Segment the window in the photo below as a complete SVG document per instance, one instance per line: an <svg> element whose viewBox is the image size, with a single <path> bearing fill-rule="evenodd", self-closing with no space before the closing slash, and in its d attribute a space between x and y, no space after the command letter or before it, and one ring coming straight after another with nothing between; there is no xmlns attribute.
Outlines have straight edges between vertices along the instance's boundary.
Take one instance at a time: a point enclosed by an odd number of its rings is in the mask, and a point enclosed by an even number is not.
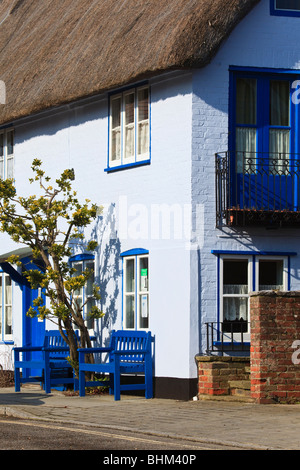
<svg viewBox="0 0 300 470"><path fill-rule="evenodd" d="M251 291L268 290L278 290L283 291L288 289L288 284L287 280L288 272L288 257L251 255L247 256L238 256L224 255L220 257L220 320L223 324L223 332L249 332L249 295Z"/></svg>
<svg viewBox="0 0 300 470"><path fill-rule="evenodd" d="M91 309L95 304L95 300L93 296L94 272L94 259L87 255L78 255L71 258L72 267L76 269L74 276L77 276L87 269L93 272L87 281L84 287L74 292L74 296L76 296L77 301L81 307L83 304L83 316L86 325L88 329L94 329L94 319L89 318L89 313Z"/></svg>
<svg viewBox="0 0 300 470"><path fill-rule="evenodd" d="M271 0L271 15L290 16L300 16L300 0Z"/></svg>
<svg viewBox="0 0 300 470"><path fill-rule="evenodd" d="M127 254L127 256L123 254L123 325L125 329L145 329L149 328L149 257L145 254L134 254L134 250L131 255Z"/></svg>
<svg viewBox="0 0 300 470"><path fill-rule="evenodd" d="M295 115L296 111L291 92L293 80L285 77L267 76L262 75L254 77L244 76L236 76L235 83L235 98L234 127L233 131L234 139L231 144L231 148L235 151L235 166L237 173L248 172L253 173L257 168L269 166L271 171L276 171L284 174L289 168L290 156L296 153L295 125Z"/></svg>
<svg viewBox="0 0 300 470"><path fill-rule="evenodd" d="M249 294L251 291L251 264L249 258L232 258L223 258L222 263L221 301L222 322L225 324L224 331L230 331L232 326L239 332L241 327L241 322L245 322L245 329L247 332L247 324L249 321Z"/></svg>
<svg viewBox="0 0 300 470"><path fill-rule="evenodd" d="M12 281L9 275L2 272L0 275L0 339L3 341L7 341L12 340Z"/></svg>
<svg viewBox="0 0 300 470"><path fill-rule="evenodd" d="M6 130L0 130L0 178L5 179L14 178L14 131L10 129Z"/></svg>
<svg viewBox="0 0 300 470"><path fill-rule="evenodd" d="M109 153L109 168L114 168L126 165L138 164L149 161L150 155L149 150L150 140L149 99L149 87L144 87L134 88L123 92L123 93L111 95L110 100L110 120Z"/></svg>

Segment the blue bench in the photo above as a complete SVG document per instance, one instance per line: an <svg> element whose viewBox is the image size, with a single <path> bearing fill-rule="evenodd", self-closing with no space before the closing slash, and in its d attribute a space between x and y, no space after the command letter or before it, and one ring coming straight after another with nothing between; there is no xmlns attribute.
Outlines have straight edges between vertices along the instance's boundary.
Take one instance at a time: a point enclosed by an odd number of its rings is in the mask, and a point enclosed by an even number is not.
<svg viewBox="0 0 300 470"><path fill-rule="evenodd" d="M78 389L78 380L75 378L73 370L66 358L69 354L69 348L58 330L46 330L43 346L37 347L17 347L13 348L14 352L14 365L15 391L19 392L22 383L35 382L42 382L46 393L51 393L51 387L59 385L73 384L75 389ZM42 376L28 376L24 373L26 369L38 369L42 371ZM32 358L32 353L36 353L37 358ZM20 370L24 370L22 376Z"/></svg>
<svg viewBox="0 0 300 470"><path fill-rule="evenodd" d="M109 347L79 348L79 394L81 397L85 396L85 387L109 386L110 394L114 394L114 400L120 400L120 392L126 390L145 390L145 396L148 400L153 397L153 376L152 353L152 343L154 340L150 332L140 331L116 331L112 330ZM144 377L144 383L121 384L121 374L142 374ZM100 355L107 353L108 357L108 361L99 363L96 362L92 364L85 361L85 354ZM110 381L92 380L86 380L86 372L90 372L108 375Z"/></svg>

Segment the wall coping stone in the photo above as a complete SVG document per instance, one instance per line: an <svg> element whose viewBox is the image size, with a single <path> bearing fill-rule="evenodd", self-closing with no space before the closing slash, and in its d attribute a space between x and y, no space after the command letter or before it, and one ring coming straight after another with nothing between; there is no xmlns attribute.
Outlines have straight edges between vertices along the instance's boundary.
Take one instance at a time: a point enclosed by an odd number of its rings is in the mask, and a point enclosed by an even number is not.
<svg viewBox="0 0 300 470"><path fill-rule="evenodd" d="M267 290L265 291L251 292L250 295L250 297L273 297L271 296L278 297L292 297L290 298L296 297L300 297L300 291L279 291L271 290Z"/></svg>
<svg viewBox="0 0 300 470"><path fill-rule="evenodd" d="M206 356L196 355L194 359L198 362L250 362L250 358L249 357L235 356Z"/></svg>

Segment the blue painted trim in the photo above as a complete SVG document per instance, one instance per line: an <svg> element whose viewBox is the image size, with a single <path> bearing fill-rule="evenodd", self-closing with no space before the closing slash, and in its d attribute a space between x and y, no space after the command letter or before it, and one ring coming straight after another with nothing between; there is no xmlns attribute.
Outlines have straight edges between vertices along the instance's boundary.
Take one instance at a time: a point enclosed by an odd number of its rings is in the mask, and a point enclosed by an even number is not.
<svg viewBox="0 0 300 470"><path fill-rule="evenodd" d="M270 0L270 14L276 16L280 16L299 17L300 15L300 11L291 10L277 9L276 6L275 1L277 0Z"/></svg>
<svg viewBox="0 0 300 470"><path fill-rule="evenodd" d="M94 254L85 253L81 254L75 255L69 258L69 261L70 263L78 261L93 260L94 260L95 257Z"/></svg>
<svg viewBox="0 0 300 470"><path fill-rule="evenodd" d="M136 249L127 250L127 251L121 253L120 256L123 257L130 256L134 256L146 254L149 254L149 251L145 249L140 248L136 248Z"/></svg>
<svg viewBox="0 0 300 470"><path fill-rule="evenodd" d="M290 256L288 256L288 291L292 290L291 289L291 263Z"/></svg>
<svg viewBox="0 0 300 470"><path fill-rule="evenodd" d="M274 68L258 67L240 66L230 65L229 67L229 71L232 72L250 73L261 74L273 74L277 76L280 74L294 75L299 77L300 71L299 69Z"/></svg>
<svg viewBox="0 0 300 470"><path fill-rule="evenodd" d="M15 125L11 123L9 124L5 124L7 125L0 126L0 131L11 128L15 127L13 126Z"/></svg>
<svg viewBox="0 0 300 470"><path fill-rule="evenodd" d="M234 250L236 251L224 250L211 250L211 253L217 255L221 254L236 255L247 255L276 256L297 256L297 252L293 252L267 251L240 251Z"/></svg>
<svg viewBox="0 0 300 470"><path fill-rule="evenodd" d="M151 159L149 157L149 159L132 163L128 164L121 165L114 167L108 167L103 170L108 173L109 173L127 169L134 167L136 167L148 165L151 163Z"/></svg>

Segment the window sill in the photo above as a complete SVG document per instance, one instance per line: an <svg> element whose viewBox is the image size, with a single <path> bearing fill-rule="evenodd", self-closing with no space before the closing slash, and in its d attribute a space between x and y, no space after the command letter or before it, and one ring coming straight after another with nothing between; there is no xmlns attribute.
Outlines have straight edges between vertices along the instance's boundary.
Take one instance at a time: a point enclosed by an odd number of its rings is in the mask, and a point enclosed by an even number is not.
<svg viewBox="0 0 300 470"><path fill-rule="evenodd" d="M140 167L138 166L150 165L150 159L145 160L127 164L121 165L113 167L109 167L104 170L104 171L109 173L112 172L129 169L129 168Z"/></svg>

